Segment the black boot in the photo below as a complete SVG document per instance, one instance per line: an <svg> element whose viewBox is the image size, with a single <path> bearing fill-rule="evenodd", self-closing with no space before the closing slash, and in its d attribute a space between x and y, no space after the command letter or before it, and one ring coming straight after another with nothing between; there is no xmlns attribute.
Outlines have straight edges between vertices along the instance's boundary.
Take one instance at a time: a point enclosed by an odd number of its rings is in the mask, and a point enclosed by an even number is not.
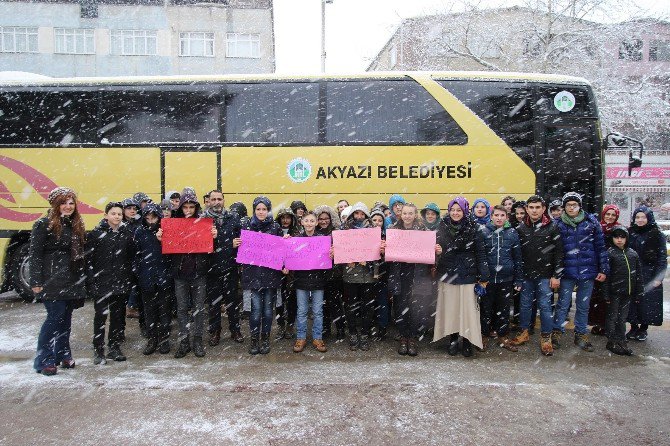
<svg viewBox="0 0 670 446"><path fill-rule="evenodd" d="M269 333L267 334L263 334L262 337L260 348L260 353L263 354L268 354L270 351L270 335Z"/></svg>
<svg viewBox="0 0 670 446"><path fill-rule="evenodd" d="M115 345L110 347L107 355L107 359L111 359L119 362L126 361L126 356L121 352L120 347L119 345Z"/></svg>
<svg viewBox="0 0 670 446"><path fill-rule="evenodd" d="M166 354L170 353L171 348L169 338L164 338L166 339L162 339L159 343L159 353L162 354Z"/></svg>
<svg viewBox="0 0 670 446"><path fill-rule="evenodd" d="M469 357L473 356L473 352L472 345L468 339L464 338L463 337L462 348L462 355L465 357Z"/></svg>
<svg viewBox="0 0 670 446"><path fill-rule="evenodd" d="M413 357L418 355L418 347L417 340L414 338L409 338L408 342L408 346L407 353L408 355Z"/></svg>
<svg viewBox="0 0 670 446"><path fill-rule="evenodd" d="M158 346L158 338L156 337L150 337L148 341L146 347L144 348L142 353L145 355L150 355L154 353L157 350Z"/></svg>
<svg viewBox="0 0 670 446"><path fill-rule="evenodd" d="M182 358L186 356L191 350L191 349L188 338L185 338L180 341L179 346L174 356L176 358Z"/></svg>
<svg viewBox="0 0 670 446"><path fill-rule="evenodd" d="M626 353L618 342L610 341L608 341L606 345L607 350L608 350L617 355L626 355Z"/></svg>
<svg viewBox="0 0 670 446"><path fill-rule="evenodd" d="M196 357L204 357L206 353L203 345L203 341L201 337L194 337L193 340L193 350Z"/></svg>
<svg viewBox="0 0 670 446"><path fill-rule="evenodd" d="M105 352L104 351L104 346L100 347L95 347L94 350L94 364L97 365L102 365L106 364Z"/></svg>
<svg viewBox="0 0 670 446"><path fill-rule="evenodd" d="M626 340L618 342L625 355L630 356L634 353L633 352L628 346L627 342Z"/></svg>
<svg viewBox="0 0 670 446"><path fill-rule="evenodd" d="M459 350L458 341L458 334L453 334L451 335L450 336L450 343L448 347L448 353L450 356L454 356L458 354Z"/></svg>
<svg viewBox="0 0 670 446"><path fill-rule="evenodd" d="M249 350L249 354L254 355L260 354L260 350L259 341L258 335L252 335L251 338L251 345Z"/></svg>

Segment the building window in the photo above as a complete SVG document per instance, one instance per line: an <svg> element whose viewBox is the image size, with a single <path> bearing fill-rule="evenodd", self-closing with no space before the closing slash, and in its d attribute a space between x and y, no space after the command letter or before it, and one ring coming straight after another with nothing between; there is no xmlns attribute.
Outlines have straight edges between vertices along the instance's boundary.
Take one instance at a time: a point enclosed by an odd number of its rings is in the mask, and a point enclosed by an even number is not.
<svg viewBox="0 0 670 446"><path fill-rule="evenodd" d="M642 61L642 55L643 41L640 39L630 39L622 42L621 43L619 51L619 59L623 60L636 61Z"/></svg>
<svg viewBox="0 0 670 446"><path fill-rule="evenodd" d="M232 58L260 58L260 34L255 34L227 33L227 45L226 56Z"/></svg>
<svg viewBox="0 0 670 446"><path fill-rule="evenodd" d="M650 42L649 55L649 61L670 61L670 41L653 40Z"/></svg>
<svg viewBox="0 0 670 446"><path fill-rule="evenodd" d="M15 53L36 52L38 51L38 42L37 27L21 27L5 26L0 28L0 52L11 52Z"/></svg>
<svg viewBox="0 0 670 446"><path fill-rule="evenodd" d="M148 30L113 30L111 34L111 50L112 54L121 55L129 55L152 56L157 54L157 32Z"/></svg>
<svg viewBox="0 0 670 446"><path fill-rule="evenodd" d="M95 54L94 29L82 29L60 28L55 28L55 53L68 54Z"/></svg>
<svg viewBox="0 0 670 446"><path fill-rule="evenodd" d="M390 67L393 68L397 65L397 47L398 46L394 45L389 49L389 57Z"/></svg>
<svg viewBox="0 0 670 446"><path fill-rule="evenodd" d="M180 39L179 56L186 57L214 57L214 32L181 32L179 35Z"/></svg>

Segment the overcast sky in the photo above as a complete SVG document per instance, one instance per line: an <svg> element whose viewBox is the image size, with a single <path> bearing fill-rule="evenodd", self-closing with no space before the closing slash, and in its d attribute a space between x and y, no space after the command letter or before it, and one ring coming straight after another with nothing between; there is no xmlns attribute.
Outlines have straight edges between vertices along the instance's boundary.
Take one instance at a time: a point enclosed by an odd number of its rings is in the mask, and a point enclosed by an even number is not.
<svg viewBox="0 0 670 446"><path fill-rule="evenodd" d="M385 44L399 24L401 19L446 11L452 8L458 8L459 1L449 0L333 0L332 4L326 5L326 48L327 56L326 71L333 73L349 73L362 72ZM277 72L302 74L319 73L321 65L321 0L274 0L275 9L274 13L276 46ZM633 2L654 17L670 18L670 0L637 0ZM487 4L494 7L511 6L517 2L509 0L481 0L482 4Z"/></svg>

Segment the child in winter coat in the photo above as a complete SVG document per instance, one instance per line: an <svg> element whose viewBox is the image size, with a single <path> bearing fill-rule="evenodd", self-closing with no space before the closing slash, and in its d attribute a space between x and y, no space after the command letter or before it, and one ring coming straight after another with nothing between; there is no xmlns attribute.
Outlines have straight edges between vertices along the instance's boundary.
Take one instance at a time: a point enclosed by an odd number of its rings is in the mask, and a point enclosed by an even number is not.
<svg viewBox="0 0 670 446"><path fill-rule="evenodd" d="M277 338L293 339L294 335L294 328L296 320L297 309L296 296L292 275L288 274L283 276L276 307L277 321L279 328ZM299 221L295 213L289 208L281 208L276 215L276 220L280 225L284 236L297 237L300 233L300 226Z"/></svg>
<svg viewBox="0 0 670 446"><path fill-rule="evenodd" d="M303 270L293 272L295 290L297 298L297 326L296 341L292 351L297 353L302 352L306 346L307 324L307 316L310 309L309 300L312 299L311 309L313 317L312 334L314 347L320 352L326 352L327 348L322 338L323 322L323 314L324 294L327 270L323 269ZM307 237L320 236L316 233L317 219L316 213L307 211L302 217L303 230L298 237Z"/></svg>
<svg viewBox="0 0 670 446"><path fill-rule="evenodd" d="M610 268L610 272L603 287L604 298L607 303L607 330L608 340L606 348L617 355L631 355L632 351L627 345L625 334L627 329L625 325L631 300L639 304L643 298L643 286L641 264L638 254L628 246L629 233L624 226L618 226L611 230L613 246L608 249Z"/></svg>
<svg viewBox="0 0 670 446"><path fill-rule="evenodd" d="M107 358L117 361L124 361L126 358L121 351L120 346L124 338L124 329L125 307L132 284L133 265L135 250L133 235L127 226L122 223L123 215L123 204L111 202L106 205L103 221L87 235L85 256L86 260L87 294L93 298L95 312L93 345L95 354L94 361L96 365L106 363L104 350L105 340L105 327L108 313L110 317L108 341L109 349Z"/></svg>
<svg viewBox="0 0 670 446"><path fill-rule="evenodd" d="M161 243L157 236L163 215L161 209L154 204L149 204L142 210L142 226L134 232L134 241L136 248L135 267L137 274L140 293L144 305L148 338L147 344L143 351L144 355L150 355L158 349L161 354L170 353L169 328L171 316L170 293L171 282L168 257L162 254Z"/></svg>
<svg viewBox="0 0 670 446"><path fill-rule="evenodd" d="M486 226L491 220L491 206L489 202L483 198L478 198L473 202L472 211L472 217L478 224Z"/></svg>
<svg viewBox="0 0 670 446"><path fill-rule="evenodd" d="M270 352L270 337L273 315L273 306L282 281L282 272L261 266L251 265L242 265L241 285L244 291L248 290L251 296L251 313L249 319L251 342L249 353L253 355L259 354L266 354ZM270 213L272 209L271 202L267 197L259 196L253 202L253 216L242 224L242 229L257 232L278 236L284 235L280 226L272 217ZM242 244L241 238L234 238L232 247L237 248Z"/></svg>
<svg viewBox="0 0 670 446"><path fill-rule="evenodd" d="M391 308L389 296L387 265L383 259L376 263L376 268L374 272L374 277L378 280L374 285L374 293L376 301L376 318L378 329L377 334L377 338L381 340L385 338L388 328ZM371 212L371 220L374 227L380 227L383 241L385 238L385 217L381 207L376 207Z"/></svg>
<svg viewBox="0 0 670 446"><path fill-rule="evenodd" d="M347 321L350 338L349 345L350 350L354 351L358 349L365 351L369 350L369 337L374 315L374 285L377 280L374 276L375 267L377 262L358 262L345 265L343 276L345 294L347 298ZM350 214L343 224L343 230L354 230L372 227L368 208L363 202L353 204Z"/></svg>

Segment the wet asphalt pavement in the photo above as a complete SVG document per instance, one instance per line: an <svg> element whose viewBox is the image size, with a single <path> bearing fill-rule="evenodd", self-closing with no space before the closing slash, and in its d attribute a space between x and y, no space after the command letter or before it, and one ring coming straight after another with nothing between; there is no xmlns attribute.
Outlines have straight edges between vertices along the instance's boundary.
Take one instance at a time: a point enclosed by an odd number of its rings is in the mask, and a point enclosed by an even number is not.
<svg viewBox="0 0 670 446"><path fill-rule="evenodd" d="M247 354L248 344L236 344L226 337L218 347L207 347L207 357L175 359L170 355L143 356L137 320L127 319L126 361L93 366L91 346L93 307L90 301L73 315L72 347L77 364L74 370L60 370L55 377L42 377L31 369L37 333L45 315L43 306L9 298L0 303L0 446L46 443L187 445L194 444L360 444L371 445L422 444L609 445L622 442L644 445L670 445L670 324L650 328L648 341L631 343L635 356L618 358L607 351L603 337L592 337L596 352L581 352L571 343L571 331L564 338L564 346L548 359L540 354L537 335L516 354L494 346L472 358L447 356L445 342L421 341L419 357L399 357L393 338L372 343L370 352L351 352L345 343L328 342L329 352L320 354L309 345L303 354L292 353L292 340L273 341L271 354L254 356ZM666 309L670 286L666 279Z"/></svg>

